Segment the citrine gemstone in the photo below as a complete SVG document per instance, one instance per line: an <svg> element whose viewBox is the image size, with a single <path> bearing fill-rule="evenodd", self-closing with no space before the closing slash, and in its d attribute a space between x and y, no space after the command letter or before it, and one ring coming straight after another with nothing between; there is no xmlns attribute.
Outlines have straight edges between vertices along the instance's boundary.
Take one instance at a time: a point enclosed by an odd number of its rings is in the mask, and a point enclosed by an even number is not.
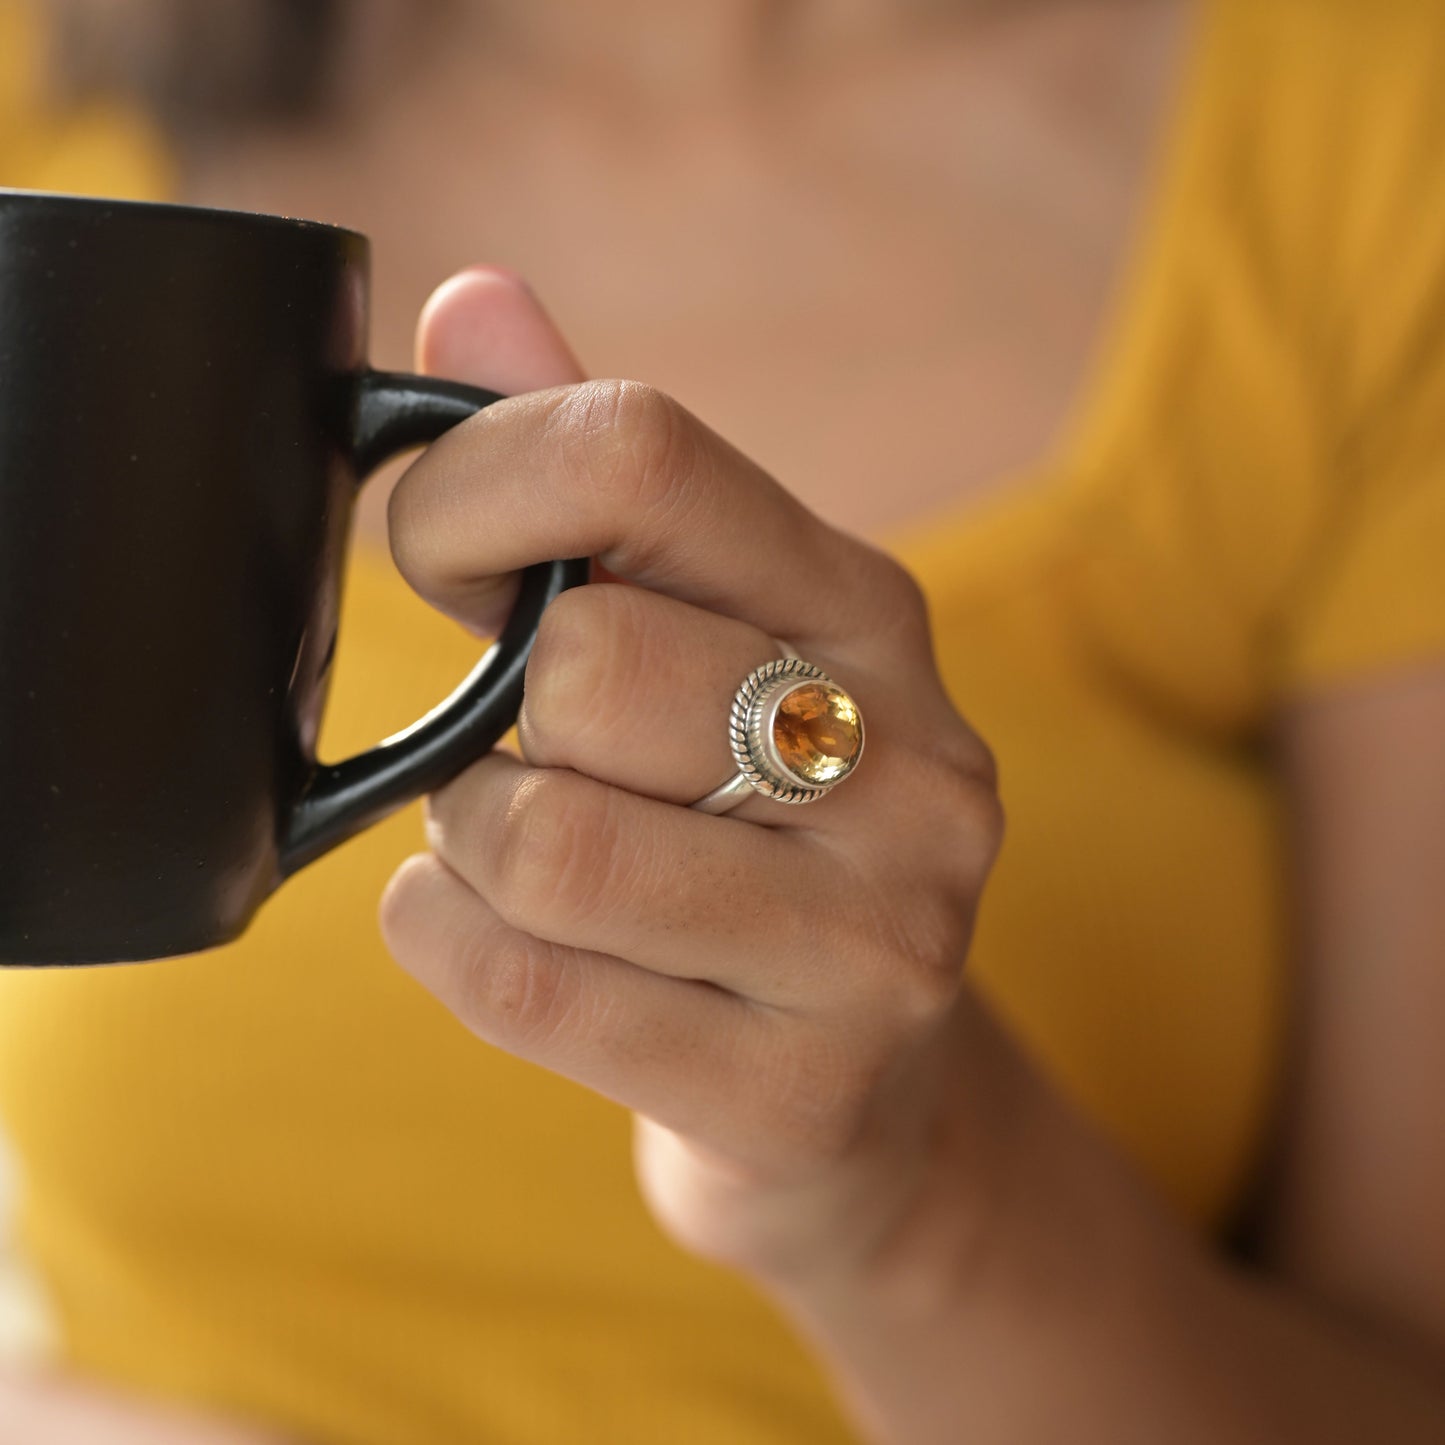
<svg viewBox="0 0 1445 1445"><path fill-rule="evenodd" d="M842 689L823 683L806 683L789 691L780 702L774 719L773 738L780 761L795 777L814 785L836 782L853 768L861 751L863 736L861 720L854 702Z"/></svg>

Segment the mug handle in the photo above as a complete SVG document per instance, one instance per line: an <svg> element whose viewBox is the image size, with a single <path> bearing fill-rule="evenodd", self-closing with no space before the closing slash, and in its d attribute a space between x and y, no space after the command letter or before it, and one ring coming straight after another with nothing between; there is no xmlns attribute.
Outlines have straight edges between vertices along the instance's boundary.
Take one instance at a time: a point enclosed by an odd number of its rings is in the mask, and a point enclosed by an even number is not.
<svg viewBox="0 0 1445 1445"><path fill-rule="evenodd" d="M538 563L524 570L516 603L497 641L457 689L417 723L366 752L335 764L316 763L292 815L280 850L279 867L283 879L403 804L444 784L495 745L515 721L521 704L526 663L545 607L562 591L587 581L589 562L587 558ZM396 452L430 441L502 397L498 394L456 383L404 374L368 371L356 379L349 446L358 477L363 479Z"/></svg>

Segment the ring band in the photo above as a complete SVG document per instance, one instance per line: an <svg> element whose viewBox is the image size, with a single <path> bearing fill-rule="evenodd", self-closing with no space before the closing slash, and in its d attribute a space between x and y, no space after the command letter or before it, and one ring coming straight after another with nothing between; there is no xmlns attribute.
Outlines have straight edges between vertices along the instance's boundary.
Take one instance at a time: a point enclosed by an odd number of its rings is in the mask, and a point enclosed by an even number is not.
<svg viewBox="0 0 1445 1445"><path fill-rule="evenodd" d="M691 805L693 809L712 814L728 813L755 791L781 803L802 804L820 799L853 771L863 751L863 720L852 698L821 669L791 654L753 669L736 691L729 714L729 743L738 771L734 776Z"/></svg>

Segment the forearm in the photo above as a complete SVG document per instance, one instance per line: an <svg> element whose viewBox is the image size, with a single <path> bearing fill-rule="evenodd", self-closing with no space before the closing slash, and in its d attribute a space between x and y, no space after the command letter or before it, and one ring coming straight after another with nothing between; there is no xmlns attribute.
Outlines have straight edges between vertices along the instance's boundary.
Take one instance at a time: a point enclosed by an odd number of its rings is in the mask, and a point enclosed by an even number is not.
<svg viewBox="0 0 1445 1445"><path fill-rule="evenodd" d="M1445 1437L1445 1379L1266 1278L1250 1276L1211 1254L1173 1221L1095 1133L1065 1107L986 1012L971 1004L960 1016L960 1067L924 1199L870 1264L770 1286L770 1293L821 1355L867 1438L893 1445L1071 1440L1081 1445L1197 1445L1435 1445Z"/></svg>

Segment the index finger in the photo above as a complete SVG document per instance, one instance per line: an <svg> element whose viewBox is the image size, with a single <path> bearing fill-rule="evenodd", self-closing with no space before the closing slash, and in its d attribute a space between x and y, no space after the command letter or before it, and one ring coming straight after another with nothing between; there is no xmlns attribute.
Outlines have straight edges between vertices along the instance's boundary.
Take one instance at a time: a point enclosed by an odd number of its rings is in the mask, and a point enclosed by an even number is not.
<svg viewBox="0 0 1445 1445"><path fill-rule="evenodd" d="M601 379L500 401L441 438L404 475L390 501L391 544L398 566L413 588L439 609L474 627L492 579L538 561L564 556L594 555L612 574L701 607L739 619L805 649L815 642L829 651L877 630L890 602L911 600L902 572L879 552L833 529L810 512L763 471L671 398L640 383Z"/></svg>

